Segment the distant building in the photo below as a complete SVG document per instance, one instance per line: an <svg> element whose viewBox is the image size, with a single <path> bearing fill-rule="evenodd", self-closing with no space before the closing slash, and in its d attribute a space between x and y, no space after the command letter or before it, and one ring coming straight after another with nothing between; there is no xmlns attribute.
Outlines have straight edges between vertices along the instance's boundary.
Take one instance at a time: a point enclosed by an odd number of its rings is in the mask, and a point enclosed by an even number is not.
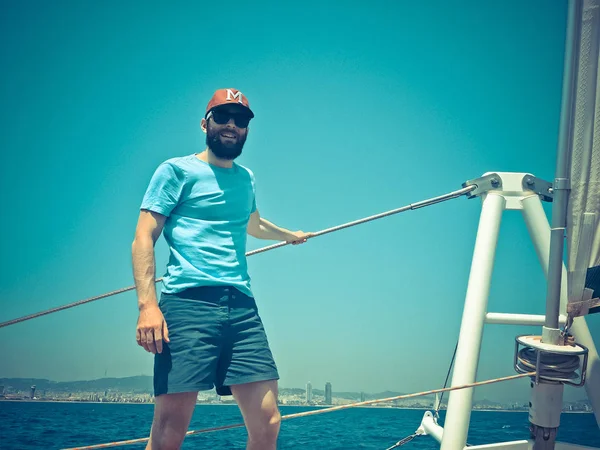
<svg viewBox="0 0 600 450"><path fill-rule="evenodd" d="M36 385L32 385L31 387L30 394L30 398L33 399L35 397Z"/></svg>
<svg viewBox="0 0 600 450"><path fill-rule="evenodd" d="M313 401L313 397L312 386L311 382L308 382L306 385L306 401L307 403L311 403Z"/></svg>
<svg viewBox="0 0 600 450"><path fill-rule="evenodd" d="M325 404L330 405L332 405L332 387L330 382L326 382L325 389Z"/></svg>
<svg viewBox="0 0 600 450"><path fill-rule="evenodd" d="M361 392L360 397L360 402L365 402L366 398L365 400L365 393L363 392Z"/></svg>

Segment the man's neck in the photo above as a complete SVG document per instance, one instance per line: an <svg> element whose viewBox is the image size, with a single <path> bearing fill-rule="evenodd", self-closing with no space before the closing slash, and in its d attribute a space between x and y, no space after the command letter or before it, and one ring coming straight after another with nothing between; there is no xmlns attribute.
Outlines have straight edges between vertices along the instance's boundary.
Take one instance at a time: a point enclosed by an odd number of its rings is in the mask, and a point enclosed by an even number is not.
<svg viewBox="0 0 600 450"><path fill-rule="evenodd" d="M212 165L224 168L232 168L234 161L225 159L219 158L212 152L210 148L206 148L204 151L198 154L198 158Z"/></svg>

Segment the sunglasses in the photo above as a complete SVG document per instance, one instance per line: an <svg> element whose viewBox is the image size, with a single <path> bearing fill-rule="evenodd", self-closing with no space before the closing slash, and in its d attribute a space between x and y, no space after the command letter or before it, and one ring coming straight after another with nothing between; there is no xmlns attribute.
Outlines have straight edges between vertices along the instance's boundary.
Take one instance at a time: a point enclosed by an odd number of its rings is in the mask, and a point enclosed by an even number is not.
<svg viewBox="0 0 600 450"><path fill-rule="evenodd" d="M228 123L233 118L235 125L239 128L247 128L251 119L250 115L244 114L240 114L232 113L221 111L210 111L208 118L212 117L214 122L220 125L224 125Z"/></svg>

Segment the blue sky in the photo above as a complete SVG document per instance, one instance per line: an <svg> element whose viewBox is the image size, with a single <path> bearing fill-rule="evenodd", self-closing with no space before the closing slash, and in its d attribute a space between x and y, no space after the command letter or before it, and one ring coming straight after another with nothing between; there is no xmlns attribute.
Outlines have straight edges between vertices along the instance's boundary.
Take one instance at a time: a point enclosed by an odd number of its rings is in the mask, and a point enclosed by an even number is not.
<svg viewBox="0 0 600 450"><path fill-rule="evenodd" d="M246 93L256 114L240 162L255 171L259 211L268 219L286 228L315 231L458 189L461 183L489 171L530 172L547 180L553 180L558 128L566 11L566 1L478 2L468 0L451 2L388 1L331 3L227 2L226 8L218 4L143 2L24 2L2 5L0 28L1 195L5 219L0 222L0 317L2 321L131 285L130 247L143 194L155 167L165 159L201 151L205 141L199 125L207 101L216 88L235 87ZM457 339L480 208L480 201L463 198L317 238L300 247L288 247L249 258L253 287L285 387L300 387L310 380L316 388L330 381L335 389L375 392L387 389L408 392L441 387ZM153 357L135 344L136 298L132 292L0 330L0 375L68 380L151 374ZM503 220L489 311L544 314L545 280L519 212L507 212ZM540 332L539 327L486 326L478 379L511 375L514 336ZM522 380L476 390L477 397L526 401L529 383ZM166 264L167 250L162 237L157 246L158 276ZM600 316L589 318L592 334L600 339ZM249 238L249 250L272 243ZM582 398L584 391L571 389L566 397Z"/></svg>

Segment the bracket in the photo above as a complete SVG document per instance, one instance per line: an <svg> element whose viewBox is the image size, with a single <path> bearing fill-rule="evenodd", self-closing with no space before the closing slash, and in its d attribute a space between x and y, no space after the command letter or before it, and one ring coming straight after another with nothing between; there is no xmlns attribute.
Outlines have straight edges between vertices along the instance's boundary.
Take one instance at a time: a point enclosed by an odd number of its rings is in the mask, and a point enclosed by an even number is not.
<svg viewBox="0 0 600 450"><path fill-rule="evenodd" d="M532 191L541 197L541 200L548 202L553 202L553 195L554 191L551 183L542 179L535 177L531 175L528 175L523 178L523 190Z"/></svg>
<svg viewBox="0 0 600 450"><path fill-rule="evenodd" d="M476 187L474 190L465 195L470 199L477 197L491 190L495 190L502 189L502 180L500 176L496 173L492 173L472 180L468 180L462 184L463 187L467 187L475 185Z"/></svg>

